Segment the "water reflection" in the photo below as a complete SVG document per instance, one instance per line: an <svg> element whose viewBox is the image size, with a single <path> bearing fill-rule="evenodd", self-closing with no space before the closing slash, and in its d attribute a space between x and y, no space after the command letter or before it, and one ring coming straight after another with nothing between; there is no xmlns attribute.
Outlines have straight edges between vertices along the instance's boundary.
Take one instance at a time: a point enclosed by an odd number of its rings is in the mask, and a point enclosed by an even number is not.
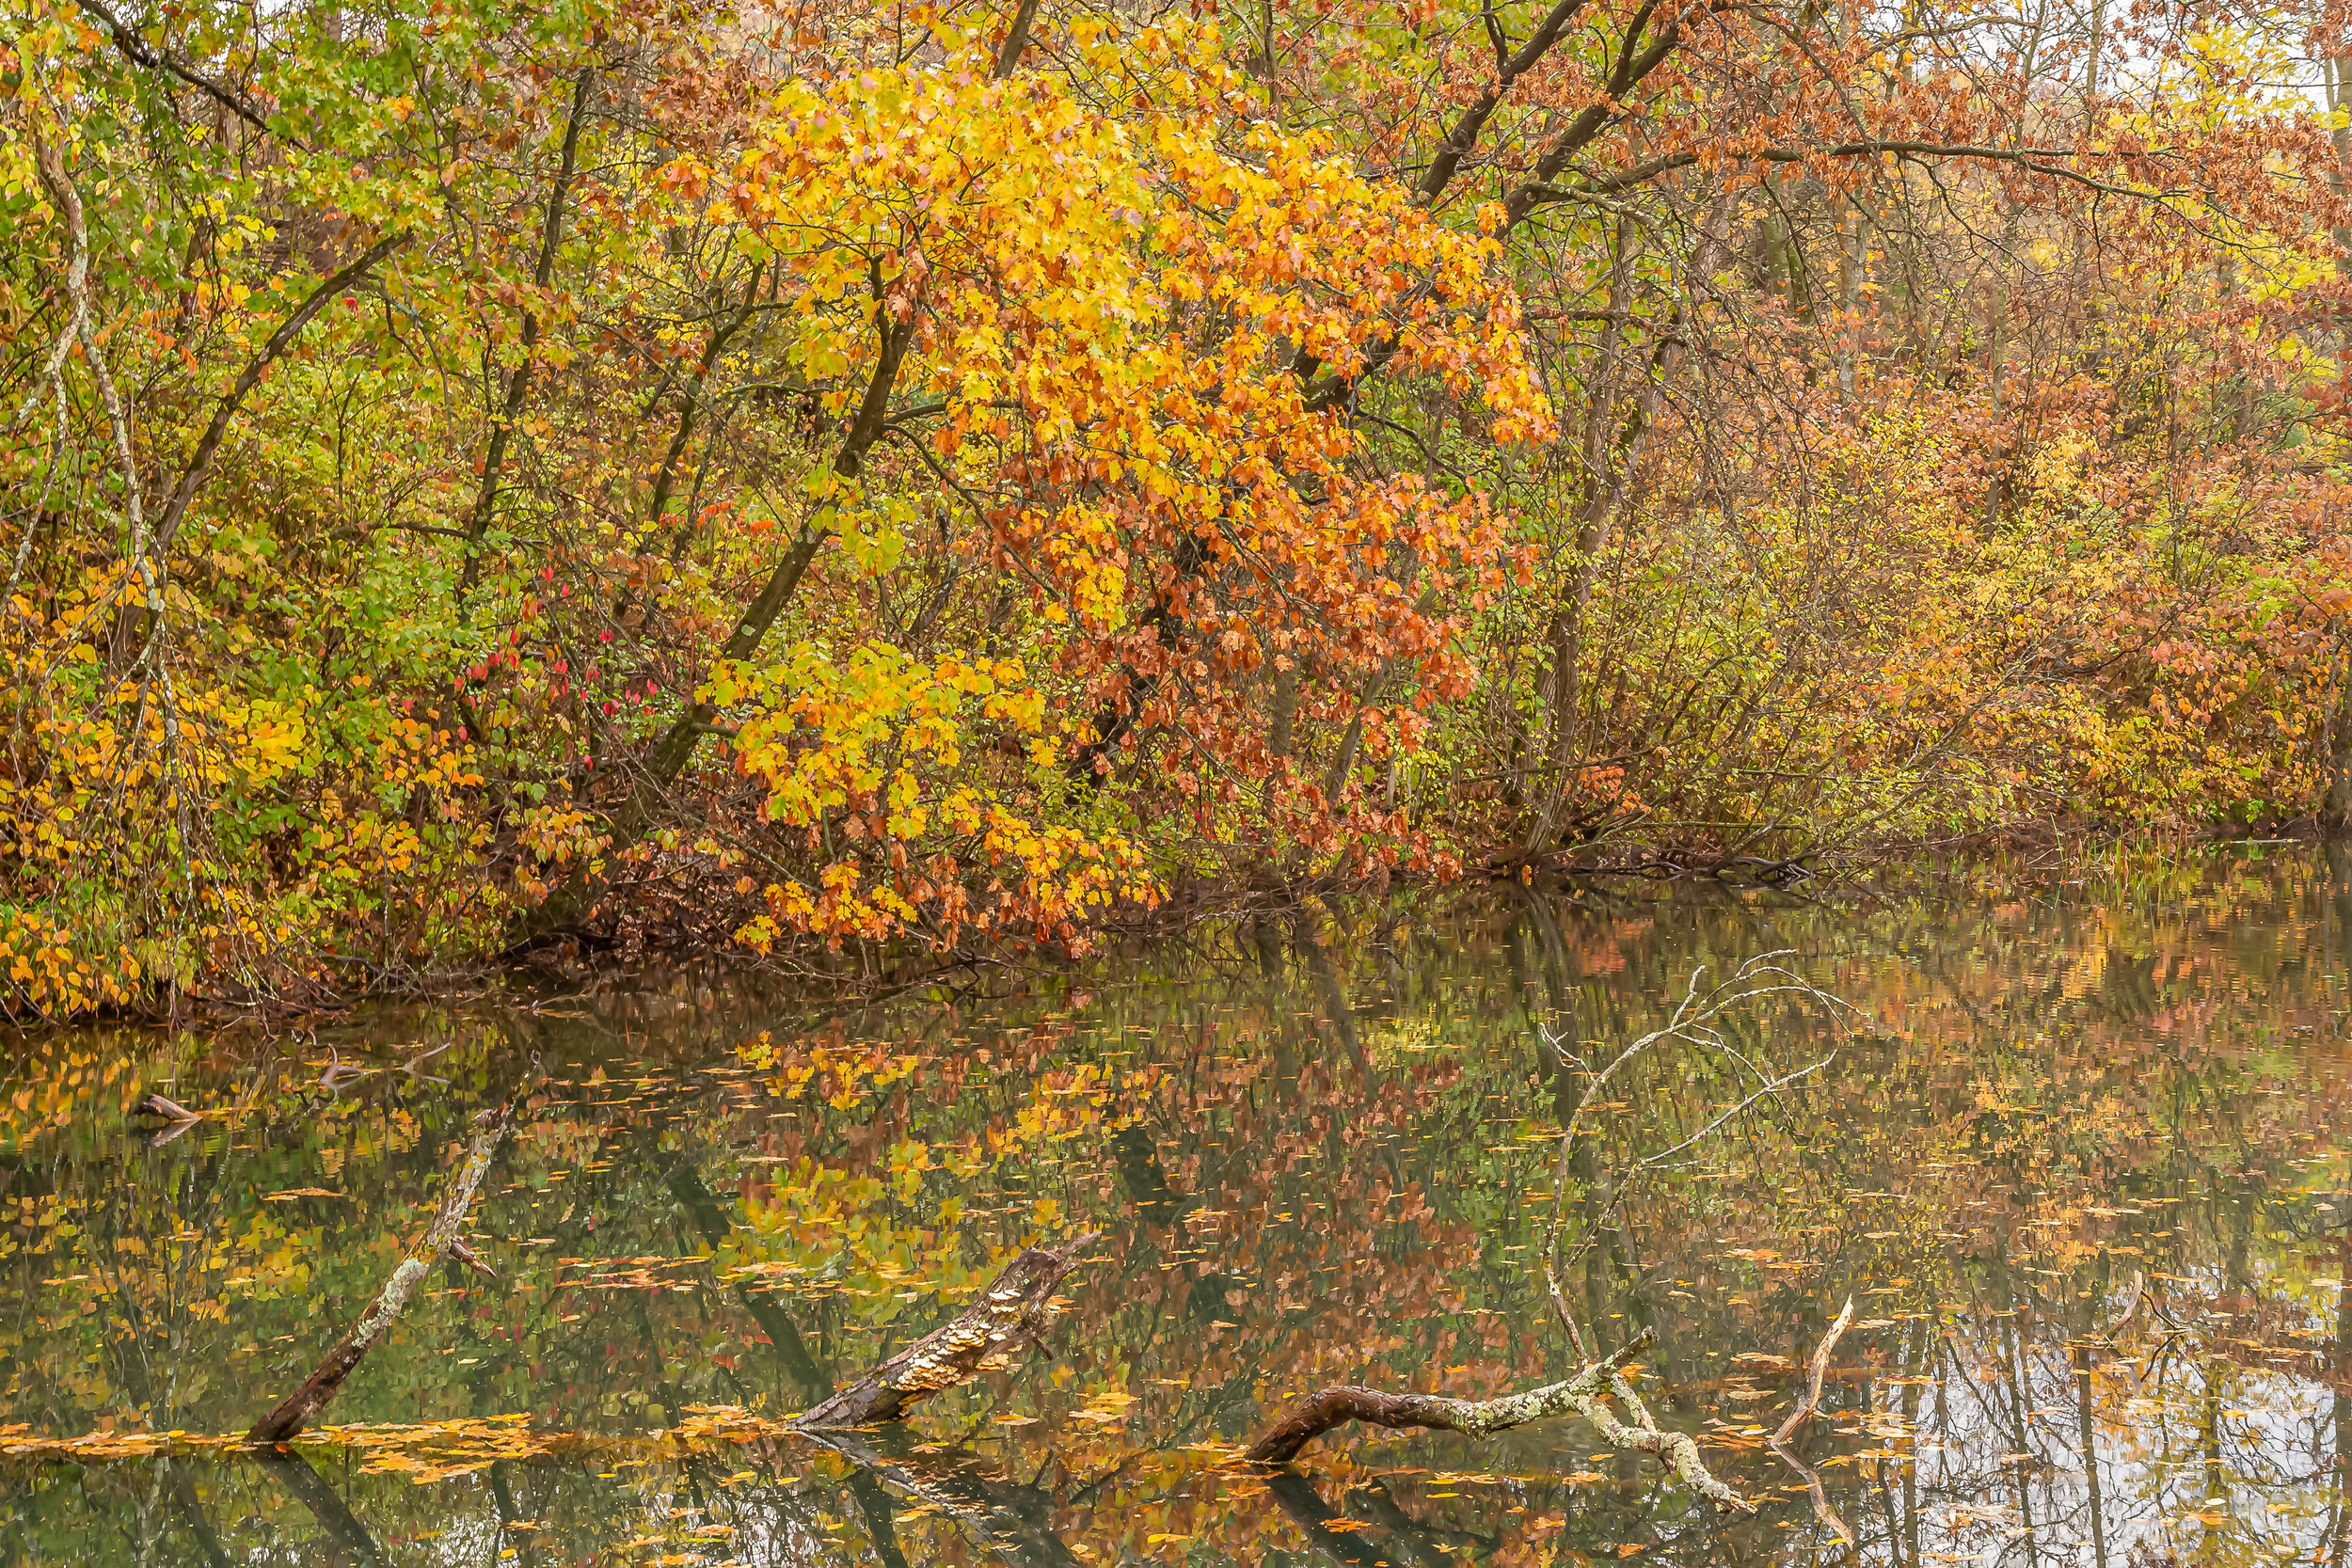
<svg viewBox="0 0 2352 1568"><path fill-rule="evenodd" d="M2029 894L1963 884L1828 903L1656 891L1450 895L1244 924L999 997L909 998L855 1018L808 1021L781 997L618 990L521 1008L391 1011L296 1040L87 1035L23 1046L0 1095L0 1447L92 1433L69 1464L0 1460L0 1560L17 1562L1137 1562L2132 1564L2352 1561L2352 1157L2344 1037L2346 868L2298 852L2147 867ZM1834 1067L1611 1200L1630 1151L1672 1146L1738 1096L1719 1062L1682 1051L1644 1059L1570 1154L1567 1202L1593 1238L1567 1287L1605 1350L1655 1329L1642 1394L1762 1510L1729 1517L1565 1420L1488 1438L1337 1433L1282 1476L1232 1463L1286 1399L1337 1382L1487 1397L1571 1370L1540 1281L1558 1125L1581 1086L1542 1050L1537 1023L1606 1043L1650 1029L1693 972L1783 948L1868 1017ZM1051 1349L923 1409L913 1429L811 1442L768 1427L934 1324L1023 1243L1104 1229ZM330 1407L337 1431L267 1464L182 1438L159 1458L134 1433L235 1433L310 1370L423 1225L471 1114L524 1087L469 1239L500 1277L440 1274ZM1857 1315L1787 1465L1766 1447L1825 1327L1850 1294ZM1785 1065L1823 1042L1817 1016L1777 1006L1731 1020L1737 1050ZM208 1119L151 1146L122 1112L154 1087Z"/></svg>

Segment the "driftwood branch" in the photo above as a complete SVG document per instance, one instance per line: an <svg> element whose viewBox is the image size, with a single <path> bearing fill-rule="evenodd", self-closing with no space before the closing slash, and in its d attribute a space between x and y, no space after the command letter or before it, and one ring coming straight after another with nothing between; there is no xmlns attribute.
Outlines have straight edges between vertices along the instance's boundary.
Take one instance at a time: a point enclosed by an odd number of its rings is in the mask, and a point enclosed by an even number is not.
<svg viewBox="0 0 2352 1568"><path fill-rule="evenodd" d="M298 1433L329 1401L372 1347L382 1338L424 1277L456 1243L477 1192L507 1127L512 1109L504 1107L476 1117L476 1130L467 1160L453 1179L433 1224L418 1248L400 1263L357 1324L330 1351L302 1385L258 1421L246 1435L255 1444L281 1444Z"/></svg>
<svg viewBox="0 0 2352 1568"><path fill-rule="evenodd" d="M1810 1364L1806 1392L1772 1437L1774 1444L1785 1443L1818 1408L1827 1367L1836 1346L1852 1321L1853 1302L1850 1294L1834 1323L1817 1347Z"/></svg>
<svg viewBox="0 0 2352 1568"><path fill-rule="evenodd" d="M1837 1318L1818 1346L1810 1363L1806 1392L1769 1442L1773 1452L1804 1480L1817 1518L1849 1546L1856 1544L1856 1535L1830 1506L1817 1469L1804 1464L1788 1445L1788 1439L1818 1408L1827 1367L1835 1347L1852 1320L1853 1300L1850 1295Z"/></svg>
<svg viewBox="0 0 2352 1568"><path fill-rule="evenodd" d="M1053 1292L1063 1276L1073 1267L1078 1254L1101 1234L1090 1231L1058 1249L1029 1248L1011 1260L971 1307L936 1331L902 1350L797 1418L795 1425L809 1430L847 1428L900 1420L912 1406L930 1395L966 1384L981 1372L1004 1365L1016 1351L1037 1340L1058 1310Z"/></svg>
<svg viewBox="0 0 2352 1568"><path fill-rule="evenodd" d="M1559 1383L1484 1402L1421 1394L1395 1394L1357 1386L1329 1386L1295 1403L1247 1452L1245 1457L1257 1463L1286 1464L1317 1437L1351 1420L1394 1429L1430 1429L1485 1435L1562 1415L1581 1415L1619 1449L1653 1453L1685 1482L1717 1503L1749 1513L1755 1506L1708 1472L1694 1440L1686 1433L1658 1429L1623 1382L1622 1370L1655 1344L1655 1333L1645 1330L1619 1350ZM1629 1427L1608 1406L1613 1396L1624 1400L1641 1424Z"/></svg>
<svg viewBox="0 0 2352 1568"><path fill-rule="evenodd" d="M1566 1035L1543 1034L1563 1069L1581 1070L1586 1081L1560 1135L1543 1269L1549 1300L1584 1368L1566 1380L1495 1400L1470 1401L1428 1394L1398 1394L1354 1386L1329 1386L1295 1403L1247 1451L1248 1460L1286 1464L1318 1436L1352 1420L1395 1429L1434 1429L1483 1435L1565 1414L1583 1417L1616 1450L1651 1453L1695 1491L1726 1507L1751 1513L1755 1505L1710 1473L1692 1436L1661 1428L1622 1373L1656 1338L1648 1330L1606 1358L1592 1359L1580 1325L1567 1306L1559 1262L1573 1149L1603 1088L1646 1052L1669 1039L1726 1053L1761 1083L1756 1091L1673 1148L1640 1161L1613 1192L1604 1210L1613 1211L1634 1179L1706 1139L1734 1116L1827 1065L1827 1061L1773 1078L1731 1047L1717 1025L1732 1010L1772 995L1794 994L1838 1008L1846 1005L1775 961L1787 954L1775 951L1746 961L1718 987L1703 990L1704 970L1692 975L1684 996L1663 1026L1632 1041L1604 1063L1578 1055ZM1817 1406L1829 1355L1852 1316L1851 1300L1815 1356L1809 1395L1780 1435L1784 1437Z"/></svg>

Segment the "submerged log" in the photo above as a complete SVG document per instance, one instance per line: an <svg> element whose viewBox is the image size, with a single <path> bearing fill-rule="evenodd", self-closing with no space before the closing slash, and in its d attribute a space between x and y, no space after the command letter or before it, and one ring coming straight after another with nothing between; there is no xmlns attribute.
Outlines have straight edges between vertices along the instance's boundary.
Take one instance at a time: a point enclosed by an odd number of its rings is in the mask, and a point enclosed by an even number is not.
<svg viewBox="0 0 2352 1568"><path fill-rule="evenodd" d="M967 1528L985 1550L1010 1568L1080 1568L1080 1560L1054 1530L1055 1497L1033 1484L1024 1484L1002 1474L990 1461L967 1451L923 1451L907 1448L908 1433L872 1437L837 1430L811 1433L809 1440L853 1462L862 1473L901 1489L930 1510Z"/></svg>
<svg viewBox="0 0 2352 1568"><path fill-rule="evenodd" d="M258 1421L246 1435L255 1444L281 1444L301 1432L308 1421L331 1400L342 1382L390 1327L419 1284L454 1245L497 1148L506 1131L511 1111L502 1107L475 1117L475 1134L466 1162L452 1180L434 1222L418 1249L400 1263L359 1321L316 1367L304 1383Z"/></svg>
<svg viewBox="0 0 2352 1568"><path fill-rule="evenodd" d="M1318 1436L1352 1420L1392 1429L1429 1429L1484 1435L1570 1413L1583 1417L1617 1449L1653 1453L1686 1483L1719 1504L1750 1513L1756 1506L1708 1472L1693 1437L1658 1428L1621 1376L1624 1368L1655 1344L1655 1333L1646 1329L1621 1349L1563 1381L1494 1400L1475 1401L1423 1394L1397 1394L1359 1386L1330 1386L1296 1402L1247 1452L1245 1458L1262 1464L1287 1464ZM1624 1402L1639 1425L1626 1425L1608 1406L1613 1397Z"/></svg>
<svg viewBox="0 0 2352 1568"><path fill-rule="evenodd" d="M311 1514L324 1532L329 1560L358 1563L363 1568L389 1568L388 1560L369 1531L342 1497L300 1452L282 1450L264 1456L271 1472Z"/></svg>
<svg viewBox="0 0 2352 1568"><path fill-rule="evenodd" d="M1805 1393L1772 1438L1772 1444L1785 1444L1802 1424L1818 1409L1827 1368L1837 1343L1853 1320L1853 1299L1850 1294L1834 1323L1818 1345L1809 1364L1808 1385Z"/></svg>
<svg viewBox="0 0 2352 1568"><path fill-rule="evenodd" d="M902 1350L798 1418L794 1425L810 1430L854 1427L899 1420L914 1404L933 1394L966 1384L981 1372L1005 1364L1015 1351L1038 1339L1059 1308L1054 1299L1055 1288L1074 1264L1079 1252L1100 1236L1090 1231L1058 1249L1028 1248L1010 1261L973 1305L938 1330Z"/></svg>

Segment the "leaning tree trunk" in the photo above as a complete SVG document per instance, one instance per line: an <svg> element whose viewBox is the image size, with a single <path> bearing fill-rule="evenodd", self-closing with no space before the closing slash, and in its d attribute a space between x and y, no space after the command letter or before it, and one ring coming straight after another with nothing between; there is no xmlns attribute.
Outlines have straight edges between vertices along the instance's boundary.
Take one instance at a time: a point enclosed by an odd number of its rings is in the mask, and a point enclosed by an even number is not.
<svg viewBox="0 0 2352 1568"><path fill-rule="evenodd" d="M2342 836L2352 830L2352 658L2347 658L2340 668L2336 701L2327 727L2328 752L2322 799L2318 813L2319 825L2329 836Z"/></svg>
<svg viewBox="0 0 2352 1568"><path fill-rule="evenodd" d="M457 1242L474 1197L508 1125L510 1107L479 1115L476 1132L466 1163L454 1176L431 1228L418 1249L399 1264L358 1323L333 1347L302 1385L262 1418L247 1433L248 1442L278 1445L294 1437L334 1396L344 1380L389 1330L418 1286Z"/></svg>
<svg viewBox="0 0 2352 1568"><path fill-rule="evenodd" d="M934 1394L968 1383L980 1372L1005 1364L1016 1351L1037 1341L1058 1310L1053 1293L1082 1250L1101 1234L1089 1231L1058 1249L1029 1248L1009 1262L976 1303L946 1325L902 1350L794 1420L803 1429L848 1428L900 1420L914 1404Z"/></svg>

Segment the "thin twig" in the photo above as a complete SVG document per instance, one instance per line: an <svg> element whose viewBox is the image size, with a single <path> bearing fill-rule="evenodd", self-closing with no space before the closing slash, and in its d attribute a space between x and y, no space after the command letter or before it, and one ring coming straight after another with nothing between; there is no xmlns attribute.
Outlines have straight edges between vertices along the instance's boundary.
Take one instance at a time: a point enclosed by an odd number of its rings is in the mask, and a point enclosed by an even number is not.
<svg viewBox="0 0 2352 1568"><path fill-rule="evenodd" d="M1840 1313L1818 1346L1811 1360L1806 1392L1772 1437L1774 1443L1785 1443L1802 1423L1815 1413L1820 1397L1826 1370L1836 1344L1851 1323L1853 1312L1853 1298L1849 1295Z"/></svg>

